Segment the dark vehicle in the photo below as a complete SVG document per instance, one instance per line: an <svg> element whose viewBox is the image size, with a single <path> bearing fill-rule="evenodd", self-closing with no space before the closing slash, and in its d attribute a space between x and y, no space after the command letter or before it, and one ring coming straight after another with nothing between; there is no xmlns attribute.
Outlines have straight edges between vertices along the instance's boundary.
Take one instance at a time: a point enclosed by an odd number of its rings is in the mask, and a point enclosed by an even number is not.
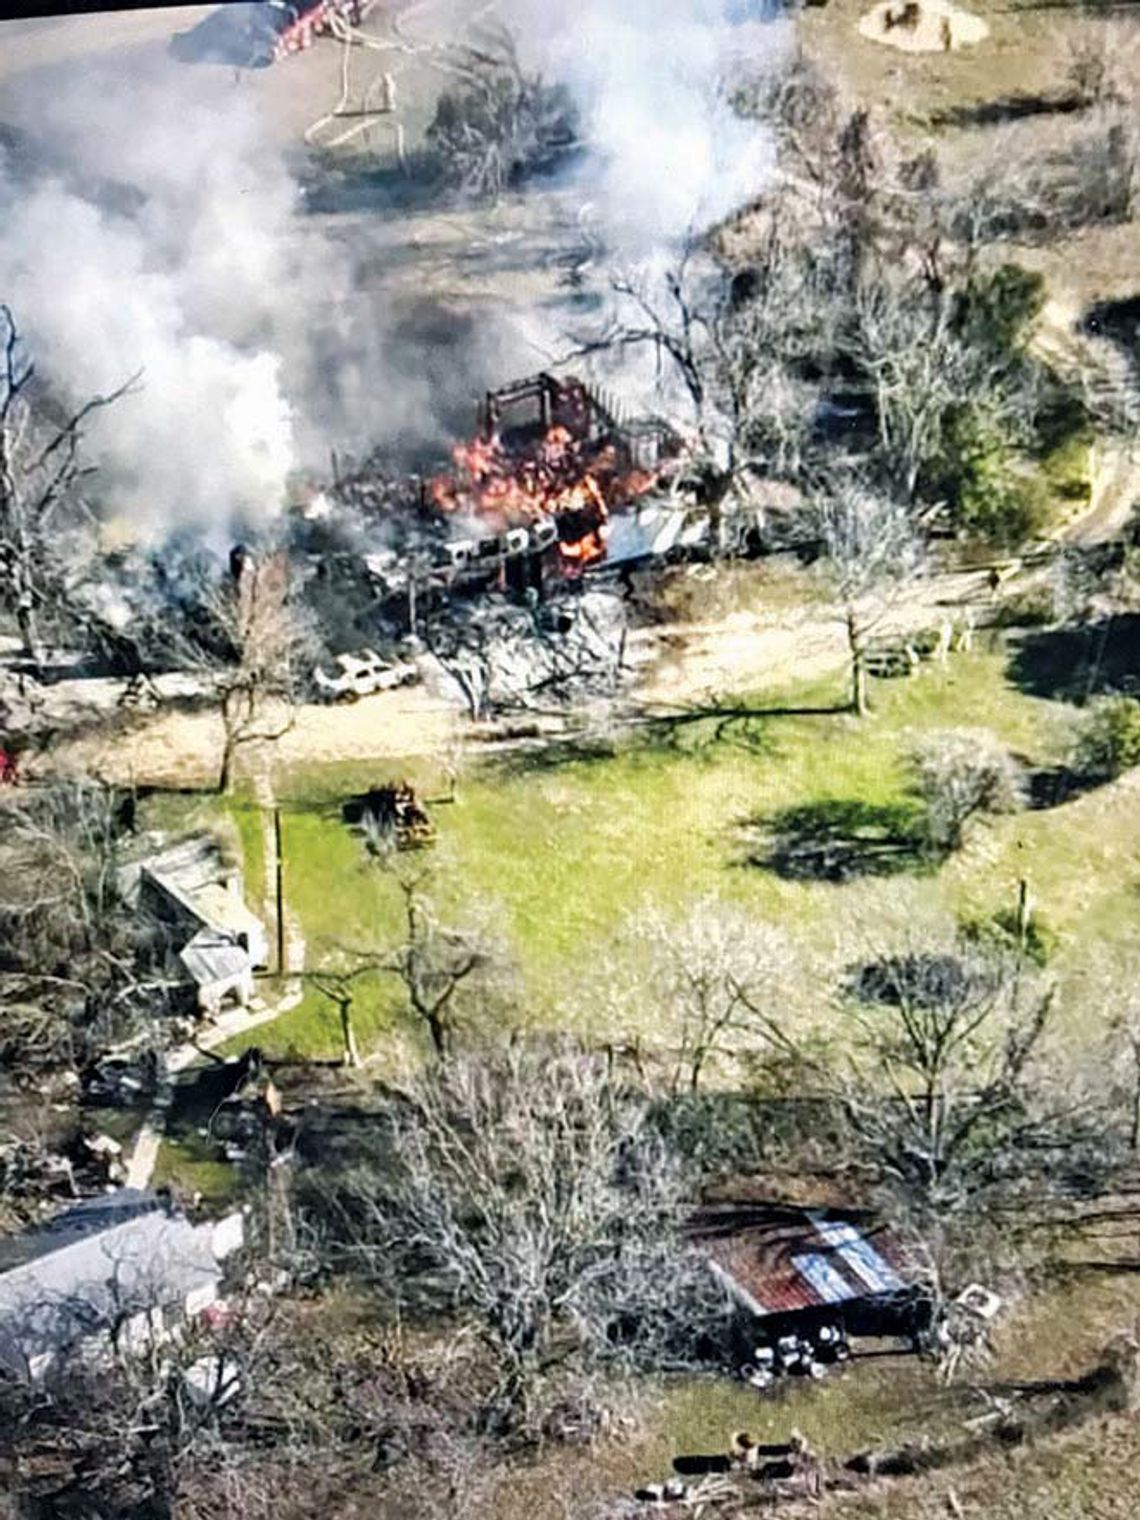
<svg viewBox="0 0 1140 1520"><path fill-rule="evenodd" d="M240 0L213 11L192 28L175 35L170 41L170 52L181 62L226 64L240 68L264 68L275 62L280 32L296 21L296 7L265 3L246 3Z"/></svg>

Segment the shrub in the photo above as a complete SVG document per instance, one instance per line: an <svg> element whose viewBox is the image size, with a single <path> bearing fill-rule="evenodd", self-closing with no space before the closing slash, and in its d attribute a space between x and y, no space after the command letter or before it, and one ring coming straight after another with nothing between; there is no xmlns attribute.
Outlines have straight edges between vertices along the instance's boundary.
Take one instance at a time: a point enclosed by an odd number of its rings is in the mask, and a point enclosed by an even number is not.
<svg viewBox="0 0 1140 1520"><path fill-rule="evenodd" d="M968 822L976 816L1013 812L1023 805L1025 793L1024 776L1020 766L994 734L985 730L958 729L932 734L916 746L913 755L917 791L925 803L927 840L937 854L947 854L961 847Z"/></svg>
<svg viewBox="0 0 1140 1520"><path fill-rule="evenodd" d="M910 646L920 657L929 658L939 649L943 633L937 628L925 628L916 632L909 640Z"/></svg>
<svg viewBox="0 0 1140 1520"><path fill-rule="evenodd" d="M1113 779L1140 763L1140 701L1128 696L1112 696L1099 699L1092 703L1077 743L1076 754L1076 767L1083 775Z"/></svg>
<svg viewBox="0 0 1140 1520"><path fill-rule="evenodd" d="M1007 548L1017 546L1040 531L1048 517L1047 494L1041 482L1020 472L1017 454L1005 428L994 417L978 407L966 406L954 410L946 419L940 456L935 472L934 489L947 500L955 524L967 534Z"/></svg>
<svg viewBox="0 0 1140 1520"><path fill-rule="evenodd" d="M1087 446L1093 439L1092 421L1087 400L1074 382L1047 368L1039 370L1037 386L1038 395L1033 418L1033 426L1037 450L1046 457L1078 439Z"/></svg>
<svg viewBox="0 0 1140 1520"><path fill-rule="evenodd" d="M1026 589L1005 599L999 608L994 620L996 626L1017 628L1048 627L1057 621L1058 616L1055 593L1052 586L1046 585Z"/></svg>
<svg viewBox="0 0 1140 1520"><path fill-rule="evenodd" d="M1086 434L1076 434L1047 454L1040 462L1043 476L1057 497L1066 502L1087 502L1091 499L1092 485L1090 469L1090 456L1091 440Z"/></svg>
<svg viewBox="0 0 1140 1520"><path fill-rule="evenodd" d="M1037 912L1030 912L1025 928L1025 937L1022 945L1017 910L1002 909L987 917L965 920L961 926L963 938L980 949L1008 955L1023 950L1028 959L1041 969L1046 966L1057 948L1058 935Z"/></svg>
<svg viewBox="0 0 1140 1520"><path fill-rule="evenodd" d="M988 275L975 277L958 298L958 323L963 339L972 345L1002 357L1014 354L1023 339L1029 326L1041 311L1045 298L1045 283L1042 275L1011 264L1004 264Z"/></svg>

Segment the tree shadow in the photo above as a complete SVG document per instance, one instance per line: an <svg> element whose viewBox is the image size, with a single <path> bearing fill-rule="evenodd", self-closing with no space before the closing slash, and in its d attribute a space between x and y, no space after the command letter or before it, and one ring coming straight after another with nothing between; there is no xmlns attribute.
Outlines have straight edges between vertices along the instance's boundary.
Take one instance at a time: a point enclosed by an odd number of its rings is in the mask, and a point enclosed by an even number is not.
<svg viewBox="0 0 1140 1520"><path fill-rule="evenodd" d="M581 735L563 738L550 738L520 741L495 759L495 771L504 778L554 772L572 765L593 765L613 760L619 755L619 747L611 737L600 735Z"/></svg>
<svg viewBox="0 0 1140 1520"><path fill-rule="evenodd" d="M924 952L888 956L851 964L846 971L846 986L852 997L861 1004L894 1007L938 1008L962 1003L979 988L980 980L976 968L970 966L958 955L942 952Z"/></svg>
<svg viewBox="0 0 1140 1520"><path fill-rule="evenodd" d="M1089 307L1081 323L1080 331L1089 335L1105 339L1113 343L1128 361L1134 373L1140 373L1140 293L1129 297L1098 302Z"/></svg>
<svg viewBox="0 0 1140 1520"><path fill-rule="evenodd" d="M808 716L836 716L850 711L846 705L758 708L710 703L665 714L638 715L623 724L620 738L605 734L590 734L567 737L543 737L539 731L522 737L496 759L496 769L504 776L555 771L570 765L595 764L627 755L665 755L698 760L723 747L740 748L753 755L771 755L776 749L772 719Z"/></svg>
<svg viewBox="0 0 1140 1520"><path fill-rule="evenodd" d="M1049 810L1063 805L1105 784L1109 778L1081 771L1072 766L1061 764L1051 767L1026 770L1029 810Z"/></svg>
<svg viewBox="0 0 1140 1520"><path fill-rule="evenodd" d="M767 835L766 848L747 854L745 863L771 870L784 879L822 881L841 883L865 877L887 877L921 869L932 861L921 831L921 814L914 804L875 805L856 799L832 799L787 808L768 818L750 820L746 827L762 827Z"/></svg>
<svg viewBox="0 0 1140 1520"><path fill-rule="evenodd" d="M989 126L1048 115L1072 115L1086 109L1087 102L1075 92L1061 94L1042 92L1031 93L1020 91L968 105L957 105L934 113L930 120L934 127L948 126L965 128Z"/></svg>
<svg viewBox="0 0 1140 1520"><path fill-rule="evenodd" d="M1140 690L1140 614L1125 614L1076 626L1029 632L1014 640L1007 675L1020 690L1033 696L1082 704L1094 695L1108 691L1130 693Z"/></svg>
<svg viewBox="0 0 1140 1520"><path fill-rule="evenodd" d="M662 751L690 755L725 745L744 749L755 754L771 754L774 745L771 723L775 719L811 716L834 716L850 713L850 707L842 703L820 706L807 705L760 708L709 702L672 713L652 715L642 720L644 743Z"/></svg>

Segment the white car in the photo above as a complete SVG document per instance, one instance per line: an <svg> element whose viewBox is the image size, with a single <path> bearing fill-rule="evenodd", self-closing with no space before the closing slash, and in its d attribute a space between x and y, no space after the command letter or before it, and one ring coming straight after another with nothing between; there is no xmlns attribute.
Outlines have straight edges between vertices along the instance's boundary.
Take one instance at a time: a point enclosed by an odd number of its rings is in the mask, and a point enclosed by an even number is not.
<svg viewBox="0 0 1140 1520"><path fill-rule="evenodd" d="M418 669L410 663L386 661L373 650L364 650L358 655L337 655L335 662L339 668L338 675L331 677L318 667L314 672L314 682L327 699L337 701L352 701L401 686L413 684L420 679Z"/></svg>

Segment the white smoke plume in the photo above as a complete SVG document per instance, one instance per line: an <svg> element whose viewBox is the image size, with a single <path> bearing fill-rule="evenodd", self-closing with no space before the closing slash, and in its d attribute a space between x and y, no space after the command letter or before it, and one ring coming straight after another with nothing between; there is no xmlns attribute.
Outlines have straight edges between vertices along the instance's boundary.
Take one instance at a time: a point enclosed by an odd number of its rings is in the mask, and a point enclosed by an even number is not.
<svg viewBox="0 0 1140 1520"><path fill-rule="evenodd" d="M551 6L543 0L513 0L513 12L522 34L548 79L567 83L578 102L591 155L581 179L608 245L630 256L649 255L707 227L761 192L775 164L772 135L755 121L743 119L731 105L733 82L772 70L791 43L791 25L770 19L769 0L581 0L573 6Z"/></svg>
<svg viewBox="0 0 1140 1520"><path fill-rule="evenodd" d="M358 218L350 233L319 216L305 217L281 132L258 116L257 99L230 70L174 65L167 56L90 57L45 77L3 82L0 120L28 134L30 163L0 135L0 297L12 305L42 378L77 402L142 370L140 387L92 422L89 447L109 509L145 533L193 526L214 538L278 511L293 467L327 470L330 450L360 452L377 443L427 449L471 424L479 389L539 363L518 315L553 333L566 328L557 309L448 305L392 293L384 270L407 255L407 232L394 209ZM733 113L724 86L734 56L746 55L753 71L780 50L780 28L754 23L758 0L592 0L557 8L541 0L504 0L504 16L547 79L567 82L580 104L591 150L573 189L615 257L648 258L759 191L772 164L768 135Z"/></svg>
<svg viewBox="0 0 1140 1520"><path fill-rule="evenodd" d="M97 67L37 104L25 144L12 148L0 186L0 291L12 306L40 375L78 399L111 389L141 369L138 390L98 417L93 443L110 467L117 509L143 528L195 520L207 525L266 515L278 506L294 455L292 409L284 391L281 352L273 343L274 318L289 271L287 227L295 196L287 175L259 147L255 122L230 87L198 76L185 99L171 91L169 79L105 72Z"/></svg>

